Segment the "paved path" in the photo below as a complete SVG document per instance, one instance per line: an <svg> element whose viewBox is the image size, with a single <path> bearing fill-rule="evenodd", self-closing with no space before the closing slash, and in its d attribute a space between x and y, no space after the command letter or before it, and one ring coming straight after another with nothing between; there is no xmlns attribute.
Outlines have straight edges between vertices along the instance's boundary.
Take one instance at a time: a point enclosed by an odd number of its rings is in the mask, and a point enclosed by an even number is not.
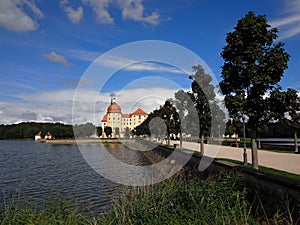
<svg viewBox="0 0 300 225"><path fill-rule="evenodd" d="M286 153L280 153L262 150L258 150L258 161L259 165L268 167L289 172L300 175L300 154ZM239 147L219 146L215 145L205 144L205 155L215 158L226 158L231 159L238 160L243 162L243 148ZM183 148L190 149L195 151L199 151L200 147L199 143L189 142L183 142ZM251 150L247 149L247 153L248 163L252 163Z"/></svg>

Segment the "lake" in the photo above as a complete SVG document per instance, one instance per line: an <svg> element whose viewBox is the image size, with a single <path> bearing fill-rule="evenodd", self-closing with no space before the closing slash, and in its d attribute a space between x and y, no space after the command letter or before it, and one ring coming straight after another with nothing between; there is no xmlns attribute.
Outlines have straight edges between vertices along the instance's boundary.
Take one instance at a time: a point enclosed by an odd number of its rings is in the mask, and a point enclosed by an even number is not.
<svg viewBox="0 0 300 225"><path fill-rule="evenodd" d="M112 182L104 178L94 171L85 161L76 145L51 145L39 142L29 141L0 141L0 188L1 192L0 201L3 202L3 198L6 198L11 195L25 197L29 200L33 200L38 203L42 203L48 198L54 195L58 195L78 203L81 208L89 209L94 213L104 212L111 207L111 203L113 198L122 186ZM117 152L119 160L136 165L146 165L147 161L139 151L133 151L122 145L109 145L105 148L111 152Z"/></svg>
<svg viewBox="0 0 300 225"><path fill-rule="evenodd" d="M294 139L292 138L262 138L260 139L262 147L263 148L271 148L281 150L289 150L293 151L294 149ZM298 146L300 146L300 139L298 139Z"/></svg>

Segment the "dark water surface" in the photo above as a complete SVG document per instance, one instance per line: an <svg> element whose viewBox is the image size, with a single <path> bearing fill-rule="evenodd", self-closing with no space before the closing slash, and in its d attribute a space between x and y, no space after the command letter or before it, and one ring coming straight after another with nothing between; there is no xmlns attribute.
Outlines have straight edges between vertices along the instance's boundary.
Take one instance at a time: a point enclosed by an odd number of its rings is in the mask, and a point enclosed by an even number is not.
<svg viewBox="0 0 300 225"><path fill-rule="evenodd" d="M122 186L114 183L104 178L97 173L86 163L76 145L51 145L43 143L31 141L0 141L0 200L2 204L4 198L12 194L20 195L40 203L51 196L59 195L74 202L76 202L83 208L91 209L94 214L110 208L113 197ZM127 148L122 145L111 145L105 147L112 152L118 152L118 159L125 161L129 158L130 164L141 165L146 164L146 161L138 151L128 154Z"/></svg>

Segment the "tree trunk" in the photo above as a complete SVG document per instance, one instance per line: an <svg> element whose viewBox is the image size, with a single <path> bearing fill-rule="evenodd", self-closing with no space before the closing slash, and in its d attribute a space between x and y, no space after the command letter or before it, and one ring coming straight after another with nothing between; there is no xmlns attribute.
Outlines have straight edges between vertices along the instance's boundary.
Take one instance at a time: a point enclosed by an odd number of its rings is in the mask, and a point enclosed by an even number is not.
<svg viewBox="0 0 300 225"><path fill-rule="evenodd" d="M259 133L258 131L258 149L261 149L261 143Z"/></svg>
<svg viewBox="0 0 300 225"><path fill-rule="evenodd" d="M299 153L298 148L297 132L297 130L295 130L294 133L294 147L295 153Z"/></svg>
<svg viewBox="0 0 300 225"><path fill-rule="evenodd" d="M200 142L201 140L200 145L200 152L202 156L204 153L204 136L202 133L201 138Z"/></svg>
<svg viewBox="0 0 300 225"><path fill-rule="evenodd" d="M182 132L181 130L180 133L180 148L182 151L182 147L183 143L181 142L183 142L182 137L183 139Z"/></svg>
<svg viewBox="0 0 300 225"><path fill-rule="evenodd" d="M253 131L251 136L251 143L252 159L252 166L254 169L258 169L258 155L257 148L256 135L256 131Z"/></svg>

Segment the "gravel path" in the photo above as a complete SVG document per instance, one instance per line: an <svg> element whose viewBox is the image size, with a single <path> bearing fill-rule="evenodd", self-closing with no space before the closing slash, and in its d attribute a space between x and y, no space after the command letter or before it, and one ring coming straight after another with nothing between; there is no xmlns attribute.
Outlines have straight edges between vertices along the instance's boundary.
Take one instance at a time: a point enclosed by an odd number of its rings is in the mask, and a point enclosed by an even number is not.
<svg viewBox="0 0 300 225"><path fill-rule="evenodd" d="M258 159L259 165L268 167L289 172L300 175L300 154L288 153L282 153L260 150L258 150ZM216 158L225 158L243 161L243 148L239 147L220 146L205 144L205 155ZM183 148L199 151L200 147L198 143L183 142ZM251 163L252 159L251 154L251 150L247 148L247 155L248 163Z"/></svg>

